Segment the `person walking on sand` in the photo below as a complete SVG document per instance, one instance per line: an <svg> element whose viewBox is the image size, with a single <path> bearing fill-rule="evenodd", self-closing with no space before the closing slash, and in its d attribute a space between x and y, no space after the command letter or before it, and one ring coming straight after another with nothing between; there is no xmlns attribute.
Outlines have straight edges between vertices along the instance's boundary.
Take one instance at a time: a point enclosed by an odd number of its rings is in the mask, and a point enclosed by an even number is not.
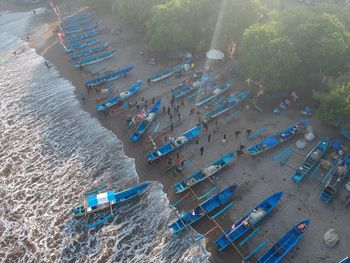
<svg viewBox="0 0 350 263"><path fill-rule="evenodd" d="M226 134L223 135L223 140L222 141L224 145L226 142Z"/></svg>
<svg viewBox="0 0 350 263"><path fill-rule="evenodd" d="M173 122L172 122L170 126L170 129L172 133L174 128Z"/></svg>
<svg viewBox="0 0 350 263"><path fill-rule="evenodd" d="M202 145L200 149L201 156L203 156L204 151L204 147Z"/></svg>
<svg viewBox="0 0 350 263"><path fill-rule="evenodd" d="M239 157L239 156L244 154L245 153L241 150L237 150L236 153L237 151L237 157Z"/></svg>
<svg viewBox="0 0 350 263"><path fill-rule="evenodd" d="M193 115L195 110L192 108L191 108L190 112L190 116L192 116Z"/></svg>
<svg viewBox="0 0 350 263"><path fill-rule="evenodd" d="M80 97L81 101L84 102L85 101L85 97L83 92L81 92Z"/></svg>
<svg viewBox="0 0 350 263"><path fill-rule="evenodd" d="M174 121L173 120L173 116L171 112L169 116L170 122Z"/></svg>
<svg viewBox="0 0 350 263"><path fill-rule="evenodd" d="M171 113L171 108L169 106L167 109L167 114L170 115Z"/></svg>
<svg viewBox="0 0 350 263"><path fill-rule="evenodd" d="M181 118L181 115L179 111L177 114L180 121Z"/></svg>
<svg viewBox="0 0 350 263"><path fill-rule="evenodd" d="M208 143L210 143L211 139L211 134L208 134Z"/></svg>
<svg viewBox="0 0 350 263"><path fill-rule="evenodd" d="M237 130L235 132L235 137L237 138L241 133L241 131Z"/></svg>
<svg viewBox="0 0 350 263"><path fill-rule="evenodd" d="M182 99L181 102L181 106L184 107L185 105L184 99Z"/></svg>
<svg viewBox="0 0 350 263"><path fill-rule="evenodd" d="M249 137L252 131L249 129L246 130L247 136L248 137Z"/></svg>
<svg viewBox="0 0 350 263"><path fill-rule="evenodd" d="M105 110L104 113L104 117L107 118L108 114L108 110Z"/></svg>
<svg viewBox="0 0 350 263"><path fill-rule="evenodd" d="M199 140L197 136L196 139L195 144L198 145L199 144Z"/></svg>

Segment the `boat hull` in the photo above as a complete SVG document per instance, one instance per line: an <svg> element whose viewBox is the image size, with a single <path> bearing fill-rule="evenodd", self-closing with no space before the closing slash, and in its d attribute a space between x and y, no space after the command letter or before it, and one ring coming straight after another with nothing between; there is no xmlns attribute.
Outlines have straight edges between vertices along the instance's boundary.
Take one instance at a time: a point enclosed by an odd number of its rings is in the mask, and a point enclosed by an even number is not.
<svg viewBox="0 0 350 263"><path fill-rule="evenodd" d="M232 243L242 236L254 226L258 225L277 205L284 194L283 192L279 192L272 195L263 201L253 209L250 211L234 224L231 228L226 231L225 235L221 235L215 242L219 249L219 251L222 251Z"/></svg>

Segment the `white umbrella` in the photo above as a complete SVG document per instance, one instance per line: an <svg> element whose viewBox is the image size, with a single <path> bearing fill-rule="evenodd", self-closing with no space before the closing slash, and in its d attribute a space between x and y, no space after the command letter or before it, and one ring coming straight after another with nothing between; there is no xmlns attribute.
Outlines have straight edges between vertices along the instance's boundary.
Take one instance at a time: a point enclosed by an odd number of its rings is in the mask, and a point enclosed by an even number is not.
<svg viewBox="0 0 350 263"><path fill-rule="evenodd" d="M206 57L209 59L214 60L222 60L224 57L224 53L222 51L214 49L211 50L206 53Z"/></svg>

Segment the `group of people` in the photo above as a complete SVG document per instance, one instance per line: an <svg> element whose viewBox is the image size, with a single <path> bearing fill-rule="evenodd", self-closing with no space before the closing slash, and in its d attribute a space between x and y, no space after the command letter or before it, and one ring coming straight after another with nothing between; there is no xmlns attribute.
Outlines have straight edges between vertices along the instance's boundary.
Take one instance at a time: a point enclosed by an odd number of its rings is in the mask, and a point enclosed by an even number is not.
<svg viewBox="0 0 350 263"><path fill-rule="evenodd" d="M279 115L281 112L286 110L292 106L292 103L296 103L299 98L299 97L294 90L290 95L290 96L285 99L285 100L280 103L278 107L276 107L273 111L273 115Z"/></svg>

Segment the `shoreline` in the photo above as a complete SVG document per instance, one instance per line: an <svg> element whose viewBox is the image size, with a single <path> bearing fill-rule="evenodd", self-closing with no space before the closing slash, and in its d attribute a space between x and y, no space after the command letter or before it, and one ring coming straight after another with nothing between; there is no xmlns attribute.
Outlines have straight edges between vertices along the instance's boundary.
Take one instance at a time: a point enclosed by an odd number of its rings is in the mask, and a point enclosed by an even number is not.
<svg viewBox="0 0 350 263"><path fill-rule="evenodd" d="M72 64L65 54L63 48L56 40L52 33L52 28L45 23L56 24L52 16L44 18L37 16L32 22L34 30L30 36L31 40L30 44L36 51L40 55L53 64L60 73L62 77L71 81L75 87L75 94L83 110L87 111L91 117L98 119L102 126L112 131L122 143L123 150L128 157L134 159L135 168L141 182L147 180L154 180L160 182L163 186L163 191L167 194L170 204L179 198L170 187L181 178L166 172L166 161L155 163L151 168L144 159L144 155L151 147L146 146L145 138L135 146L129 142L129 134L123 131L127 114L137 112L134 108L115 114L110 113L107 118L97 112L95 107L97 95L93 92L88 95L84 86L85 82L81 74ZM272 133L286 126L291 120L295 120L296 112L287 112L280 120L272 119L269 113L258 114L253 112L243 112L235 122L235 127L231 129L231 126L220 122L217 134L213 134L213 139L211 143L207 143L206 133L201 134L199 146L191 143L183 148L186 158L193 159L194 167L189 168L194 171L215 160L219 156L238 147L245 139L237 140L232 134L235 129L250 128L255 131L260 126L272 128ZM280 180L273 182L274 178L266 178L271 172L271 166L262 164L272 157L268 154L254 159L245 156L223 171L215 180L220 190L234 182L239 185L239 191L235 195L235 201L240 201L244 198L245 204L240 203L227 213L220 221L225 227L229 227L232 223L231 217L236 219L264 197L273 193L268 189L262 186L261 178L254 178L254 171L263 177L262 181L266 180L272 184L270 188L275 188L275 184L283 185ZM134 32L126 26L121 35L114 37L103 33L103 39L112 42L112 46L118 50L116 57L112 61L121 61L116 68L126 65L129 59L139 63L126 79L120 79L112 83L115 88L125 90L126 85L134 83L138 79L145 81L151 71L155 72L160 68L165 69L168 65L158 63L156 67L147 66L147 58L139 56L137 47L144 46L142 35ZM161 96L163 105L169 106L170 102L170 88L181 79L171 78L171 85L166 81L148 86L146 82L141 91L134 97L129 98L129 102L144 96L150 99L156 96ZM220 253L212 242L220 233L216 232L207 241L207 249L211 254L210 262L238 262L239 257L232 248ZM174 132L166 135L177 136L197 124L197 119L189 117L189 110L192 106L190 101L185 100L186 105L182 110L184 116L174 128ZM194 227L199 233L204 233L212 227L206 218ZM291 224L286 219L275 231L274 238L279 237ZM103 26L114 24L117 19L108 15L103 18L99 15L96 20L101 21ZM157 122L165 123L169 122L166 114L160 113L151 130ZM192 207L194 203L186 199L179 210ZM194 188L202 193L209 190L211 186L204 185ZM226 145L221 144L222 134L230 132ZM201 145L205 146L205 156L201 158L198 151ZM317 133L318 135L333 133L329 128ZM281 221L275 210L273 218L275 223ZM305 240L303 246L303 254L308 252L308 247ZM83 103L80 99L80 92L84 92L86 99ZM251 186L259 181L260 186L251 191ZM274 233L266 220L264 224L270 232ZM312 121L313 126L319 127L315 118L313 116ZM210 123L210 133L217 129ZM289 174L286 167L280 168L284 173ZM288 258L292 258L298 251L293 251ZM344 247L347 243L346 239L341 241ZM307 207L301 214L308 214ZM310 232L308 237L308 241L313 239ZM262 168L255 169L260 163ZM109 65L113 62L108 61L105 65ZM41 42L45 36L45 44ZM118 56L126 50L125 54ZM304 262L317 262L312 260ZM273 153L274 156L280 149ZM191 174L187 170L186 175ZM302 206L299 202L296 206ZM118 25L122 26L119 20ZM291 197L292 193L287 193ZM238 179L239 174L242 178ZM345 246L342 251L346 250Z"/></svg>

